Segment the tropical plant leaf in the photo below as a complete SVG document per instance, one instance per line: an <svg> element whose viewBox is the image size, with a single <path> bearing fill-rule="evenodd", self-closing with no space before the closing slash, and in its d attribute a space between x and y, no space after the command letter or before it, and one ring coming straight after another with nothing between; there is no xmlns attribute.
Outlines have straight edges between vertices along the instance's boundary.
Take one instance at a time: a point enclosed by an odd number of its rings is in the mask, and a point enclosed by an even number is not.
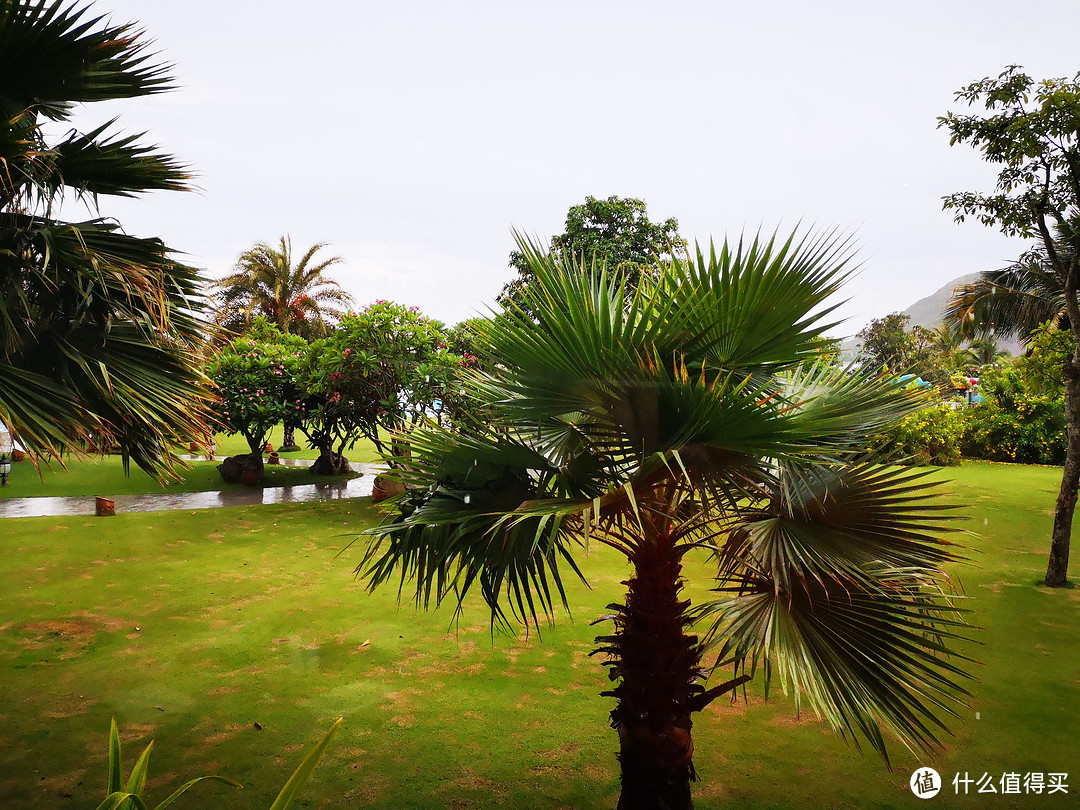
<svg viewBox="0 0 1080 810"><path fill-rule="evenodd" d="M307 755L291 776L271 806L269 810L287 810L308 781L325 752L330 742L345 718L339 718L331 727L315 747Z"/></svg>

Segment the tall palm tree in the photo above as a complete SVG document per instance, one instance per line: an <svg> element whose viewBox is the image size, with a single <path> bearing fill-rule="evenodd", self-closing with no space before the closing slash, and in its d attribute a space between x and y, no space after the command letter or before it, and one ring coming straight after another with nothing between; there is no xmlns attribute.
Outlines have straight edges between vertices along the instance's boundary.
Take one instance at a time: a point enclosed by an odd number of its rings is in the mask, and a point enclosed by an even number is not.
<svg viewBox="0 0 1080 810"><path fill-rule="evenodd" d="M158 477L167 476L171 463L170 442L201 438L206 432L205 380L196 361L203 343L202 299L197 271L176 261L161 240L127 235L115 221L101 216L98 202L111 196L132 197L153 190L187 190L189 176L181 164L133 136L116 134L111 123L84 132L70 127L77 104L141 97L171 89L167 66L150 62L142 32L131 25L114 25L78 6L30 0L0 0L0 418L34 454L47 456L71 449L119 444L124 456ZM80 223L60 219L62 203L86 204L94 217ZM46 126L67 134L49 138Z"/></svg>
<svg viewBox="0 0 1080 810"><path fill-rule="evenodd" d="M410 433L411 463L397 474L408 487L388 521L373 531L361 571L372 588L393 580L423 607L464 598L477 586L497 623L537 622L565 598L563 567L581 576L574 554L596 541L624 555L631 569L624 603L609 606L614 631L596 640L609 668L622 774L621 808L687 808L694 774L691 727L695 713L761 671L765 681L810 704L845 736L864 737L885 756L885 730L910 747L933 747L939 713L953 714L963 672L946 656L959 628L940 566L957 558L944 537L949 510L928 497L922 472L872 464L863 454L867 436L922 404L892 377L854 374L814 360L830 309L824 303L846 274L848 248L823 237L786 241L756 240L672 263L632 294L609 272L587 273L570 258L544 256L532 243L519 245L536 277L522 306L475 327L493 363L470 380L470 392L491 410L488 425L452 432L431 427ZM688 555L710 561L715 596L693 608L682 592ZM705 655L734 668L729 681L708 687Z"/></svg>
<svg viewBox="0 0 1080 810"><path fill-rule="evenodd" d="M235 331L242 331L249 327L253 318L263 314L285 334L296 334L309 339L324 336L328 329L328 321L336 321L342 312L340 308L352 303L352 297L340 288L339 284L325 275L325 270L343 260L335 256L313 264L315 253L327 246L317 242L295 262L290 237L282 236L277 249L261 241L242 254L233 273L217 282L216 302L223 317L224 326Z"/></svg>

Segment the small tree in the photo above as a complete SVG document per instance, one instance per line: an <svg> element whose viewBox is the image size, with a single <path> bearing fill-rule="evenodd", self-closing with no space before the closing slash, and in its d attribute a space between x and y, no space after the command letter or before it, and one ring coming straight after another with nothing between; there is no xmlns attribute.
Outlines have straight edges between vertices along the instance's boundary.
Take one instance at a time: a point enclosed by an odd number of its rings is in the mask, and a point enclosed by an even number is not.
<svg viewBox="0 0 1080 810"><path fill-rule="evenodd" d="M446 331L440 322L424 317L417 308L380 300L360 312L347 314L329 337L312 345L301 374L307 405L307 420L302 429L324 458L325 471L342 468L342 454L362 436L367 438L387 457L404 452L403 445L392 440L427 417L436 419L456 369L467 359L449 352Z"/></svg>
<svg viewBox="0 0 1080 810"><path fill-rule="evenodd" d="M1053 284L1039 283L1040 288L1055 287L1061 291L1060 303L1073 336L1073 351L1064 368L1066 431L1069 443L1056 507L1045 583L1056 588L1066 584L1072 523L1080 482L1080 239L1080 75L1073 79L1050 79L1036 82L1016 66L1010 66L996 78L988 77L967 86L957 93L956 99L970 105L982 105L986 113L963 115L949 112L938 123L949 131L951 144L968 144L980 151L986 161L999 167L996 186L992 193L961 192L944 197L944 208L954 211L958 223L971 215L985 225L999 228L1004 234L1037 241L1030 265L1047 271ZM1046 320L1046 313L1041 311L1036 322ZM1013 325L998 321L1003 328Z"/></svg>
<svg viewBox="0 0 1080 810"><path fill-rule="evenodd" d="M824 303L846 273L847 251L825 239L729 243L707 256L672 263L627 300L625 284L603 271L593 277L575 260L539 255L522 246L535 273L524 306L486 324L481 337L499 362L468 381L495 417L469 431L421 427L412 433L413 456L397 476L413 485L374 536L362 569L373 587L388 582L423 605L464 600L472 587L480 591L496 622L531 621L567 599L562 575L591 541L627 559L626 599L608 610L613 629L596 640L608 666L622 777L621 810L692 808L693 720L711 701L748 681L756 670L817 711L844 734L864 735L884 754L887 730L913 748L934 746L938 712L951 713L962 671L945 658L957 625L940 565L954 559L939 507L926 500L929 483L917 473L867 462L867 438L920 405L923 397L898 385L895 376L850 373L816 360L826 328ZM693 609L682 585L705 570L712 593ZM729 681L707 687L709 649L735 669Z"/></svg>
<svg viewBox="0 0 1080 810"><path fill-rule="evenodd" d="M262 451L273 428L288 418L303 418L306 408L297 379L301 355L308 344L303 339L282 334L275 326L261 318L256 320L250 332L226 345L211 361L208 371L216 387L219 398L216 407L217 417L227 433L243 435L248 444L253 463L262 469Z"/></svg>
<svg viewBox="0 0 1080 810"><path fill-rule="evenodd" d="M916 347L916 341L912 334L906 328L910 316L900 313L892 313L882 318L874 319L858 333L857 337L861 342L858 362L863 369L878 370L885 368L891 371L906 371Z"/></svg>

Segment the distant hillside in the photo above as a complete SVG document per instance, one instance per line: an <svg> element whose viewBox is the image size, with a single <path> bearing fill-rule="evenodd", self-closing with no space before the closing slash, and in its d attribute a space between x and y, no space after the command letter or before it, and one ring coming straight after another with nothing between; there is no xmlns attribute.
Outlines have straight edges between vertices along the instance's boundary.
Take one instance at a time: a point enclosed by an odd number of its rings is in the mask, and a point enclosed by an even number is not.
<svg viewBox="0 0 1080 810"><path fill-rule="evenodd" d="M930 295L920 299L905 309L901 310L902 314L908 315L910 319L908 323L909 328L918 325L930 329L936 328L942 321L946 305L956 287L972 282L978 278L979 273L972 273L954 279ZM858 349L859 341L853 337L842 342L842 357L853 358ZM1017 340L999 340L999 347L1008 351L1015 356L1023 352Z"/></svg>
<svg viewBox="0 0 1080 810"><path fill-rule="evenodd" d="M978 278L979 273L972 273L952 280L932 294L917 301L901 312L910 317L908 328L918 325L931 329L936 328L941 322L948 301L956 287L973 282Z"/></svg>

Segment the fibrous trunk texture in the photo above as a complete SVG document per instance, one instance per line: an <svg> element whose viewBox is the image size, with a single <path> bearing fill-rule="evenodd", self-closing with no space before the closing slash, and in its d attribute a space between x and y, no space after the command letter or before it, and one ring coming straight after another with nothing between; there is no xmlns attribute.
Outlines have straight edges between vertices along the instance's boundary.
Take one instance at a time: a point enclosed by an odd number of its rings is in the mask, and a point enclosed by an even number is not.
<svg viewBox="0 0 1080 810"><path fill-rule="evenodd" d="M625 606L613 605L616 635L598 638L600 651L609 654L609 677L619 682L613 691L604 693L618 699L612 714L612 724L619 734L622 788L618 810L682 810L693 807L689 783L694 779L691 713L703 707L700 664L701 651L696 638L686 633L688 601L680 601L681 564L678 556L669 549L647 549L635 558L635 574L629 582Z"/></svg>

